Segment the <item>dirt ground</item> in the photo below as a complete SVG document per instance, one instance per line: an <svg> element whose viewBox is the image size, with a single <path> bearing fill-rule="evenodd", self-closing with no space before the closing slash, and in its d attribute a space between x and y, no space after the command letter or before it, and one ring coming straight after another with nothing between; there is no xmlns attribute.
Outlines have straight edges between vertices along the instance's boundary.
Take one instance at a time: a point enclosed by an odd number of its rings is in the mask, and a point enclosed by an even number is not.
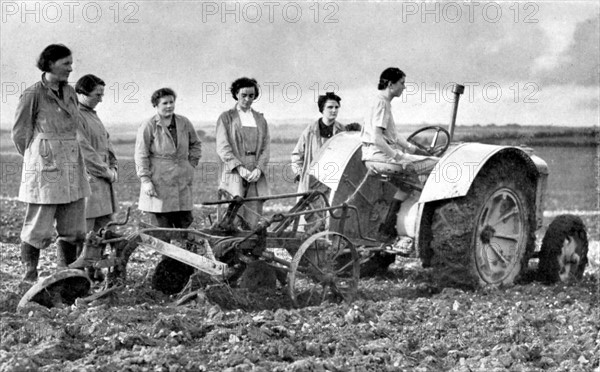
<svg viewBox="0 0 600 372"><path fill-rule="evenodd" d="M18 312L15 307L28 287L19 283L22 271L16 241L19 228L10 224L19 219L10 211L21 213L16 206L3 201L2 225L0 251L0 371L363 371L546 371L598 371L600 367L600 280L597 266L585 274L583 282L573 285L545 286L535 282L499 289L472 291L436 287L433 272L422 268L418 260L398 258L385 275L360 280L358 300L352 303L326 303L321 306L295 309L282 289L266 292L234 289L220 283L208 283L196 298L182 305L174 305L177 298L152 290L149 277L160 257L152 252L138 251L130 259L127 284L100 300L49 309L33 303ZM55 249L42 251L40 275L55 273Z"/></svg>

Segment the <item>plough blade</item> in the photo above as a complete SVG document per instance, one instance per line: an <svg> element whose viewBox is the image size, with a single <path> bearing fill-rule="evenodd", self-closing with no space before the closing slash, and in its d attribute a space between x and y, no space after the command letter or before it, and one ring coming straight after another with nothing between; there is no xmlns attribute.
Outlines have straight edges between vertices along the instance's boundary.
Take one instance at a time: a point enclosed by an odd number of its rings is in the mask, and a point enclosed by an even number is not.
<svg viewBox="0 0 600 372"><path fill-rule="evenodd" d="M139 245L156 251L164 255L184 263L197 269L209 275L223 277L227 276L227 264L198 255L146 234L139 234L141 241Z"/></svg>

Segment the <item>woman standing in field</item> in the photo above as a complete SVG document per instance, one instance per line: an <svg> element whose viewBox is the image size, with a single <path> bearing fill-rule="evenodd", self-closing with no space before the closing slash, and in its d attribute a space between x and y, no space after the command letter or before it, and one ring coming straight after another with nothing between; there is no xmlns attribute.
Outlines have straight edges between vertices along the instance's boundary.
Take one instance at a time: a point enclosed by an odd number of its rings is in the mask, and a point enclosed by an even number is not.
<svg viewBox="0 0 600 372"><path fill-rule="evenodd" d="M97 176L93 170L88 164L88 173L90 177L91 194L86 200L86 219L87 231L97 232L113 219L113 215L117 210L117 202L113 184L118 178L118 169L117 160L107 131L96 113L95 108L102 100L104 93L105 82L95 75L89 74L80 78L76 84L75 89L79 99L79 109L83 120L83 133L104 166L109 168L114 176L110 179ZM101 252L99 248L89 251L95 248L85 245L83 254L77 261L69 266L73 268L82 268L101 258ZM90 277L101 280L100 270L90 273ZM86 162L95 155L84 152L84 158Z"/></svg>
<svg viewBox="0 0 600 372"><path fill-rule="evenodd" d="M139 209L149 213L153 225L166 228L188 228L193 221L193 186L194 168L198 165L201 154L201 143L191 122L185 117L174 113L175 107L176 93L169 88L160 88L152 94L151 102L157 113L139 126L137 135L134 155L138 176L141 182L139 202ZM171 272L188 278L193 272L193 268L165 256L156 269L152 281L155 288L169 293L176 290L178 285L182 280L164 276Z"/></svg>
<svg viewBox="0 0 600 372"><path fill-rule="evenodd" d="M114 175L113 179L102 178L90 173L90 183L92 194L86 200L86 217L87 231L98 231L113 219L113 215L117 209L117 203L113 185L118 180L118 164L109 135L95 110L96 106L101 102L104 95L105 82L93 74L88 74L78 80L75 87L79 100L79 109L84 121L84 133L88 141L103 162L104 166L108 167ZM87 161L90 156L84 152L84 157Z"/></svg>
<svg viewBox="0 0 600 372"><path fill-rule="evenodd" d="M270 154L270 138L267 123L262 113L257 112L251 108L254 101L260 95L257 80L245 77L233 81L231 88L231 94L237 102L235 107L222 113L217 121L216 130L216 149L221 162L222 171L219 187L219 193L228 197L240 196L245 198L268 195L269 189L265 173ZM262 213L263 201L244 203L238 215L250 228L254 227Z"/></svg>
<svg viewBox="0 0 600 372"><path fill-rule="evenodd" d="M347 130L343 125L336 121L341 103L341 98L332 92L329 92L324 95L319 95L317 104L322 117L304 129L291 155L292 167L295 176L295 180L299 181L298 192L310 191L309 177L308 173L312 162L317 153L328 139L340 132Z"/></svg>
<svg viewBox="0 0 600 372"><path fill-rule="evenodd" d="M311 185L309 173L310 167L318 152L326 141L333 136L348 129L336 121L341 103L341 98L332 92L329 92L318 97L317 104L322 117L305 128L300 137L291 155L292 167L295 177L295 181L299 181L298 193L309 191L319 186L317 185ZM326 212L306 214L303 219L308 223L304 230L311 230L319 220L326 217ZM311 207L314 209L325 207L324 201L320 198L311 203ZM319 228L324 228L324 222L320 224Z"/></svg>
<svg viewBox="0 0 600 372"><path fill-rule="evenodd" d="M168 88L163 88L154 92L151 98L152 105L156 108L156 114L148 120L141 124L137 133L134 156L137 170L137 174L141 182L139 202L139 209L149 213L153 224L159 227L187 228L193 221L192 211L193 207L193 183L194 169L198 164L201 154L201 143L191 122L185 117L174 113L176 96L175 92Z"/></svg>
<svg viewBox="0 0 600 372"><path fill-rule="evenodd" d="M68 85L68 79L72 69L73 58L70 49L61 44L51 44L43 50L37 62L37 66L43 73L40 81L25 90L20 99L12 132L12 139L18 152L24 157L22 178L18 199L28 204L21 233L21 259L26 269L24 281L36 281L38 276L37 267L41 249L45 249L52 242L55 229L57 234L58 266L65 267L75 261L77 248L84 240L86 231L85 212L85 197L90 196L90 187L87 178L83 154L93 150L85 138L80 134L81 121L75 89ZM95 172L95 176L113 180L116 176L114 171L94 157L86 160L89 172Z"/></svg>

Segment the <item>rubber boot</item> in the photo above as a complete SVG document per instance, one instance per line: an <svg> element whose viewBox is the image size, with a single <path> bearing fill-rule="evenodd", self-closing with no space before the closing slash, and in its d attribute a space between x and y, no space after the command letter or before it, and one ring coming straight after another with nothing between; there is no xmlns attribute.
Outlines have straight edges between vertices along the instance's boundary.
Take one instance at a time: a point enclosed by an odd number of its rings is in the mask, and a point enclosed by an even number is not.
<svg viewBox="0 0 600 372"><path fill-rule="evenodd" d="M71 263L68 267L74 269L83 269L90 266L93 266L94 264L102 259L102 248L91 244L85 243L82 252L75 262Z"/></svg>
<svg viewBox="0 0 600 372"><path fill-rule="evenodd" d="M26 270L22 281L35 282L38 277L37 267L39 262L40 250L34 247L27 243L23 242L21 244L21 260L24 265Z"/></svg>
<svg viewBox="0 0 600 372"><path fill-rule="evenodd" d="M379 232L385 239L383 240L394 239L397 235L396 229L397 215L401 207L402 201L395 199L393 199L384 222L384 223L380 225Z"/></svg>
<svg viewBox="0 0 600 372"><path fill-rule="evenodd" d="M77 256L77 245L63 240L59 240L56 242L57 248L57 268L61 269L65 269L72 263L76 260Z"/></svg>

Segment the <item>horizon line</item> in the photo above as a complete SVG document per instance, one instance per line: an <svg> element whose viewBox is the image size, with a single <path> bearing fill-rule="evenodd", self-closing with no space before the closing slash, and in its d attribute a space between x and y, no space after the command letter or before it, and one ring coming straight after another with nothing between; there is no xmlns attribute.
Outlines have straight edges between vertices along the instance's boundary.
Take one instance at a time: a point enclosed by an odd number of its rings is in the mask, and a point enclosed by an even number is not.
<svg viewBox="0 0 600 372"><path fill-rule="evenodd" d="M501 124L491 122L492 123L467 123L457 124L455 128L459 128L462 126L509 126L532 127L558 127L581 128L595 128L600 126L598 124L580 125L556 124L557 123L535 124L503 123ZM284 125L297 125L303 123L312 123L316 118L306 118L302 119L294 118L286 118L282 119L271 119L268 124L277 126ZM444 123L431 123L424 122L420 123L395 123L399 126L435 126L447 126L450 124ZM108 127L117 126L125 124L130 125L135 125L137 122L129 121L112 121L114 122L106 121L102 123ZM193 124L201 126L209 126L216 125L216 122L210 121L199 121L190 119ZM8 122L0 122L0 130L10 129L14 123ZM360 120L350 120L347 124L356 122L360 124ZM286 121L291 121L288 123L283 123Z"/></svg>

